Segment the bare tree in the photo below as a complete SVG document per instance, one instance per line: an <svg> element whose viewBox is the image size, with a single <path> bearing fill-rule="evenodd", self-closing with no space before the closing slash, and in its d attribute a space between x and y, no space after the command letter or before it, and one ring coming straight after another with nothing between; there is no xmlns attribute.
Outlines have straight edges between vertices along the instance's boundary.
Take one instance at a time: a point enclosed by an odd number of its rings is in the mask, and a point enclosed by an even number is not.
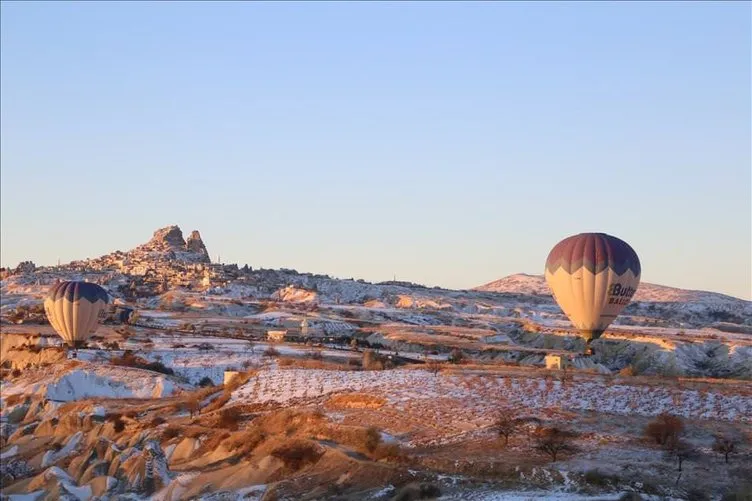
<svg viewBox="0 0 752 501"><path fill-rule="evenodd" d="M556 427L538 427L533 434L534 442L534 448L549 455L555 463L560 452L574 452L578 449L571 442L578 435L574 432Z"/></svg>
<svg viewBox="0 0 752 501"><path fill-rule="evenodd" d="M493 427L497 432L500 437L504 437L504 446L507 446L509 437L519 430L519 428L527 423L534 422L540 426L540 419L533 417L520 417L514 409L506 408L502 408L499 412L495 421Z"/></svg>
<svg viewBox="0 0 752 501"><path fill-rule="evenodd" d="M198 399L194 398L187 401L185 406L187 411L190 413L190 417L193 418L194 416L195 415L199 413L200 409L200 403Z"/></svg>
<svg viewBox="0 0 752 501"><path fill-rule="evenodd" d="M729 455L736 452L736 441L733 437L726 435L719 435L715 437L715 442L713 446L714 451L724 455L725 463L729 463Z"/></svg>
<svg viewBox="0 0 752 501"><path fill-rule="evenodd" d="M442 368L442 365L440 361L433 360L426 363L427 370L434 374L434 375L438 375Z"/></svg>
<svg viewBox="0 0 752 501"><path fill-rule="evenodd" d="M669 456L675 458L677 462L678 469L681 473L684 461L695 459L698 455L697 450L689 443L683 440L677 440L670 443L667 448L667 452Z"/></svg>

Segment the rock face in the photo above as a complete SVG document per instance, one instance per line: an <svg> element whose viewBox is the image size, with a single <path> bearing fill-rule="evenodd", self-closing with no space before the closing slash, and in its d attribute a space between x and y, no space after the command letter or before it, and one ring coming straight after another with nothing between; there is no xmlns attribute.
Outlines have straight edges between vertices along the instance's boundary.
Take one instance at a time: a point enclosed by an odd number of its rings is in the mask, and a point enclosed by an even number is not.
<svg viewBox="0 0 752 501"><path fill-rule="evenodd" d="M194 230L188 238L185 245L186 249L190 252L203 255L209 257L207 250L201 238L200 234L198 230Z"/></svg>
<svg viewBox="0 0 752 501"><path fill-rule="evenodd" d="M181 229L177 225L172 225L155 231L151 240L147 245L159 250L165 251L170 250L180 250L185 248L186 243L183 237Z"/></svg>

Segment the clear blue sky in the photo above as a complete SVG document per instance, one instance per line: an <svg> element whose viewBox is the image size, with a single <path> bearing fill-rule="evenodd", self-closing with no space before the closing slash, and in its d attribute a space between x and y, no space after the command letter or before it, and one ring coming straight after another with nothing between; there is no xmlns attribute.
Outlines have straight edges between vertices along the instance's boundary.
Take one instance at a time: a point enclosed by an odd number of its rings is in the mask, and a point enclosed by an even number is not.
<svg viewBox="0 0 752 501"><path fill-rule="evenodd" d="M583 231L605 231L628 241L642 258L644 281L752 298L751 11L750 2L415 3L2 2L1 264L14 266L24 258L43 264L95 256L143 243L157 227L178 223L186 233L199 228L213 258L260 267L279 267L373 280L399 279L465 289L517 272L542 273L547 252L562 238Z"/></svg>

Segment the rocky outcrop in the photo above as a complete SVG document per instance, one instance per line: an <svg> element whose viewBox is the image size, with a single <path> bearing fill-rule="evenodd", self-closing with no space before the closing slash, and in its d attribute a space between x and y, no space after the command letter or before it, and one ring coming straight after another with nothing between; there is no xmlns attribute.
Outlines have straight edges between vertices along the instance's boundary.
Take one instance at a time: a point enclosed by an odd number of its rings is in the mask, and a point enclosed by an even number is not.
<svg viewBox="0 0 752 501"><path fill-rule="evenodd" d="M187 251L192 253L206 256L208 258L208 253L204 243L201 238L200 234L198 230L194 230L190 235L186 241L185 246Z"/></svg>
<svg viewBox="0 0 752 501"><path fill-rule="evenodd" d="M108 474L118 479L124 489L128 491L134 491L149 495L168 485L171 479L166 457L158 442L151 440L146 443L143 449L139 450L134 448L124 451L118 460L112 462Z"/></svg>
<svg viewBox="0 0 752 501"><path fill-rule="evenodd" d="M144 254L159 253L166 254L169 258L181 261L200 263L210 263L210 259L206 248L202 240L198 231L194 230L186 241L180 228L176 225L171 225L155 231L150 241L138 247L128 254Z"/></svg>

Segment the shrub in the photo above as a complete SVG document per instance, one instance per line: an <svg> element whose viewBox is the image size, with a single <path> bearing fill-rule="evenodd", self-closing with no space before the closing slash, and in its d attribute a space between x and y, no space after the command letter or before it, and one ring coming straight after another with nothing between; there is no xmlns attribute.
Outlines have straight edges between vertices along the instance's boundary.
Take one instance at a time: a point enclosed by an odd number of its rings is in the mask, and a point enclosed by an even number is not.
<svg viewBox="0 0 752 501"><path fill-rule="evenodd" d="M401 488L392 499L392 501L412 501L437 498L441 496L441 491L438 486L428 483L410 483Z"/></svg>
<svg viewBox="0 0 752 501"><path fill-rule="evenodd" d="M280 355L279 351L272 346L270 346L263 352L263 356L268 357L276 357Z"/></svg>
<svg viewBox="0 0 752 501"><path fill-rule="evenodd" d="M458 364L462 363L465 357L464 353L460 350L456 348L451 351L451 352L448 358L449 363Z"/></svg>
<svg viewBox="0 0 752 501"><path fill-rule="evenodd" d="M375 450L372 455L375 460L395 460L402 459L404 455L399 445L395 443L385 443L381 442Z"/></svg>
<svg viewBox="0 0 752 501"><path fill-rule="evenodd" d="M600 487L614 487L618 485L621 479L618 475L614 475L602 472L597 469L593 470L588 470L584 475L584 480L589 484Z"/></svg>
<svg viewBox="0 0 752 501"><path fill-rule="evenodd" d="M736 446L736 441L732 437L720 435L715 437L715 441L713 446L713 450L718 453L724 455L725 463L729 463L729 455L735 452Z"/></svg>
<svg viewBox="0 0 752 501"><path fill-rule="evenodd" d="M686 496L687 501L709 501L713 498L705 491L699 488L695 488L688 489Z"/></svg>
<svg viewBox="0 0 752 501"><path fill-rule="evenodd" d="M198 382L198 386L203 387L209 387L214 386L214 381L213 383L212 379L207 376L205 376Z"/></svg>
<svg viewBox="0 0 752 501"><path fill-rule="evenodd" d="M237 450L242 455L247 455L257 448L267 437L265 433L257 427L254 427L249 430L236 436L235 438L229 445L230 450Z"/></svg>
<svg viewBox="0 0 752 501"><path fill-rule="evenodd" d="M433 360L428 362L427 361L426 366L427 370L435 375L438 375L442 368L442 363L439 361Z"/></svg>
<svg viewBox="0 0 752 501"><path fill-rule="evenodd" d="M162 439L168 440L176 437L181 434L181 430L178 426L170 425L162 431Z"/></svg>
<svg viewBox="0 0 752 501"><path fill-rule="evenodd" d="M27 398L25 396L21 394L12 394L5 397L5 401L6 405L11 406L18 404L19 404Z"/></svg>
<svg viewBox="0 0 752 501"><path fill-rule="evenodd" d="M387 359L376 352L372 350L364 350L362 358L362 367L366 370L383 370L385 367Z"/></svg>
<svg viewBox="0 0 752 501"><path fill-rule="evenodd" d="M283 444L272 450L271 455L283 461L286 467L294 471L296 471L306 465L315 463L321 456L324 452L316 445L308 441L300 440L294 440Z"/></svg>
<svg viewBox="0 0 752 501"><path fill-rule="evenodd" d="M647 425L644 431L645 436L653 440L660 445L667 445L673 442L677 441L684 428L684 424L680 417L666 413L662 413Z"/></svg>
<svg viewBox="0 0 752 501"><path fill-rule="evenodd" d="M500 437L504 437L504 446L508 445L509 436L513 434L519 427L522 423L512 411L508 409L502 409L500 412L494 424L494 427Z"/></svg>
<svg viewBox="0 0 752 501"><path fill-rule="evenodd" d="M577 450L571 442L577 435L573 432L556 427L538 427L534 433L534 448L549 455L555 463L560 452L574 452Z"/></svg>
<svg viewBox="0 0 752 501"><path fill-rule="evenodd" d="M677 460L678 471L682 471L683 462L687 460L693 460L699 457L699 452L690 444L682 440L677 439L668 443L667 454Z"/></svg>
<svg viewBox="0 0 752 501"><path fill-rule="evenodd" d="M11 371L11 375L13 378L17 378L21 376L22 374L21 370L17 368Z"/></svg>
<svg viewBox="0 0 752 501"><path fill-rule="evenodd" d="M230 399L231 395L225 392L214 399L203 409L202 413L206 414L214 411L219 409L225 405Z"/></svg>
<svg viewBox="0 0 752 501"><path fill-rule="evenodd" d="M169 375L173 375L174 371L160 362L149 362L145 359L136 355L130 350L126 350L121 357L113 357L110 362L113 365L130 367L153 371Z"/></svg>
<svg viewBox="0 0 752 501"><path fill-rule="evenodd" d="M243 369L249 369L255 366L252 360L245 360L241 365Z"/></svg>
<svg viewBox="0 0 752 501"><path fill-rule="evenodd" d="M627 365L619 371L619 375L628 377L635 376L636 372L635 368L631 365Z"/></svg>
<svg viewBox="0 0 752 501"><path fill-rule="evenodd" d="M381 442L382 439L381 434L378 429L372 426L366 430L366 436L364 444L364 448L369 452L374 452Z"/></svg>
<svg viewBox="0 0 752 501"><path fill-rule="evenodd" d="M196 414L200 413L200 401L196 398L192 398L185 402L184 406L185 410L189 412L191 418Z"/></svg>
<svg viewBox="0 0 752 501"><path fill-rule="evenodd" d="M162 424L166 423L166 419L160 416L155 416L152 420L150 424L151 427L156 427Z"/></svg>
<svg viewBox="0 0 752 501"><path fill-rule="evenodd" d="M118 418L113 423L114 430L116 433L120 433L124 431L126 427L126 424L122 419Z"/></svg>
<svg viewBox="0 0 752 501"><path fill-rule="evenodd" d="M747 482L737 487L731 488L734 489L723 494L721 501L752 501L752 483Z"/></svg>
<svg viewBox="0 0 752 501"><path fill-rule="evenodd" d="M242 418L242 413L240 408L236 407L232 407L224 409L220 410L220 415L218 423L218 426L228 429L235 430L238 428L238 425Z"/></svg>
<svg viewBox="0 0 752 501"><path fill-rule="evenodd" d="M321 350L317 350L308 354L308 357L314 360L323 360L323 354Z"/></svg>

